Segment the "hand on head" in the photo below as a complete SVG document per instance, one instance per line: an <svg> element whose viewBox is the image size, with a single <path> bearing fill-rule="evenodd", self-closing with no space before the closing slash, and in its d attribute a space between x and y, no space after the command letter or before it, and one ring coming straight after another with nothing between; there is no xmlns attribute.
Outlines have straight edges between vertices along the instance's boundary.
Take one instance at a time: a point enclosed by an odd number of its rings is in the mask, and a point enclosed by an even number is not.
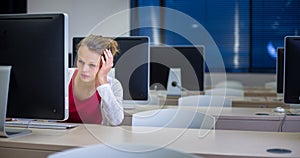
<svg viewBox="0 0 300 158"><path fill-rule="evenodd" d="M113 56L110 50L106 49L105 49L103 54L105 54L101 56L100 63L100 68L97 74L97 78L100 85L103 84L108 83L107 78L107 76L109 72L113 66Z"/></svg>

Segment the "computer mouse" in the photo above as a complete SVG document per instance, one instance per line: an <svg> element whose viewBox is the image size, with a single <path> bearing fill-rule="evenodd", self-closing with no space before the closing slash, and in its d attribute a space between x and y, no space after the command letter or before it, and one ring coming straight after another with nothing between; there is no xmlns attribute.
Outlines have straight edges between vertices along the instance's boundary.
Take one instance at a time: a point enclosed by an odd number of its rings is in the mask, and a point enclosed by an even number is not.
<svg viewBox="0 0 300 158"><path fill-rule="evenodd" d="M285 109L282 107L276 107L274 110L274 112L283 113L285 112Z"/></svg>

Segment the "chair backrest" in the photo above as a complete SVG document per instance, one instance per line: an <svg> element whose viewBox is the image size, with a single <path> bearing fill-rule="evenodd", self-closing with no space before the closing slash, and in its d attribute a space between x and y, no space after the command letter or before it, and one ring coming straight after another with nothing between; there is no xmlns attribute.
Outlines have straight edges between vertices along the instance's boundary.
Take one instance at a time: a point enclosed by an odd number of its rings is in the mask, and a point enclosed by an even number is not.
<svg viewBox="0 0 300 158"><path fill-rule="evenodd" d="M191 110L183 109L175 109L172 108L168 109L162 109L152 110L135 113L132 116L132 126L147 126L158 127L179 128L187 128L208 129L214 129L215 127L215 119L216 118L211 115Z"/></svg>
<svg viewBox="0 0 300 158"><path fill-rule="evenodd" d="M222 96L204 95L193 95L191 96L185 96L178 98L178 106L196 106L211 107L209 106L218 107L232 107L232 100L229 98L224 97L226 96Z"/></svg>
<svg viewBox="0 0 300 158"><path fill-rule="evenodd" d="M140 144L129 144L113 145L113 147L108 146L104 144L95 144L97 145L92 145L88 146L75 148L71 149L68 149L64 151L55 153L48 156L48 158L97 158L101 157L118 158L162 158L168 157L177 158L195 158L195 156L191 154L185 153L178 151L166 148Z"/></svg>
<svg viewBox="0 0 300 158"><path fill-rule="evenodd" d="M215 88L211 89L205 90L205 95L221 96L238 96L243 97L244 95L244 90L239 89L225 88Z"/></svg>
<svg viewBox="0 0 300 158"><path fill-rule="evenodd" d="M230 81L226 81L218 83L215 85L215 88L228 88L237 89L241 89L242 91L243 87L243 84L241 82L237 81L229 80Z"/></svg>

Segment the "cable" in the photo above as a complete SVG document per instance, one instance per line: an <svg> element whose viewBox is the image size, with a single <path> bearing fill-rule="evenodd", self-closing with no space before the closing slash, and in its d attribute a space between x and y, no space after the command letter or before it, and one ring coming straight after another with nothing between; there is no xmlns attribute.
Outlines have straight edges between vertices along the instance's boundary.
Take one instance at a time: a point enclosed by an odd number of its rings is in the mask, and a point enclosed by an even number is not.
<svg viewBox="0 0 300 158"><path fill-rule="evenodd" d="M284 111L284 115L282 119L281 121L280 119L280 123L278 128L278 132L283 132L283 126L286 119L287 113L290 113L290 111L286 111L285 113Z"/></svg>
<svg viewBox="0 0 300 158"><path fill-rule="evenodd" d="M34 119L30 119L29 121L28 119L27 128L28 130L30 127L30 125L33 120Z"/></svg>
<svg viewBox="0 0 300 158"><path fill-rule="evenodd" d="M189 90L181 86L180 87L176 81L174 81L170 84L174 87L177 87L181 89L182 90L187 91Z"/></svg>

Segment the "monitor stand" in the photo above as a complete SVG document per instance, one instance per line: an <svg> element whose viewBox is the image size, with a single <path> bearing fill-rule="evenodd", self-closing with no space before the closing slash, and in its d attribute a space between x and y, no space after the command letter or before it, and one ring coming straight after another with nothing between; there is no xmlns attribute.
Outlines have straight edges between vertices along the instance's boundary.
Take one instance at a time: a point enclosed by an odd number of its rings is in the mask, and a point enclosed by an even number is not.
<svg viewBox="0 0 300 158"><path fill-rule="evenodd" d="M23 135L31 133L31 131L27 129L17 129L7 128L5 127L6 117L7 106L8 98L9 83L10 79L11 66L0 66L0 137L7 137L5 138L16 136Z"/></svg>
<svg viewBox="0 0 300 158"><path fill-rule="evenodd" d="M167 86L167 96L175 96L180 97L182 92L181 89L182 91L181 82L181 69L179 68L170 68L168 79Z"/></svg>
<svg viewBox="0 0 300 158"><path fill-rule="evenodd" d="M277 93L276 97L276 101L282 101L283 103L283 93Z"/></svg>

